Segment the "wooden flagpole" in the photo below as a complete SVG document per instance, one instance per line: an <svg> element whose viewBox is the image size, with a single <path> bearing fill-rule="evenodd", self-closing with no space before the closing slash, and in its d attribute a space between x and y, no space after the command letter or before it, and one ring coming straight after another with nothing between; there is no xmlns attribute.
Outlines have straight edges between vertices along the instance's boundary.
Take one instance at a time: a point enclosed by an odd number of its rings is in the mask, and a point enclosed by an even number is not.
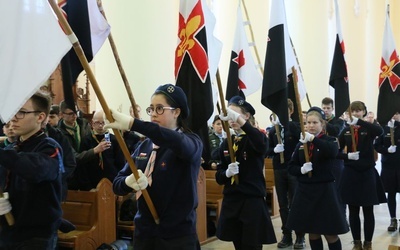
<svg viewBox="0 0 400 250"><path fill-rule="evenodd" d="M355 139L354 131L354 127L351 125L349 125L351 135L352 145L352 152L356 152L357 151L357 147ZM348 108L348 114L350 121L352 120L352 116L350 106Z"/></svg>
<svg viewBox="0 0 400 250"><path fill-rule="evenodd" d="M91 82L93 88L103 109L107 119L111 122L114 122L111 112L101 91L96 79L79 42L61 11L58 5L52 0L48 0L49 3L56 15L64 31L69 38L78 57ZM139 179L138 171L130 155L129 151L121 134L119 130L113 129L116 138L136 180ZM146 189L145 188L142 192L144 198L155 221L156 224L159 224L159 218L152 201Z"/></svg>
<svg viewBox="0 0 400 250"><path fill-rule="evenodd" d="M132 93L130 85L126 75L120 59L119 54L112 35L110 31L108 38L115 60L117 65L126 90L133 110L135 118L139 118L139 116L138 112L136 108L136 102ZM104 18L107 20L101 0L98 0L97 3L100 11Z"/></svg>
<svg viewBox="0 0 400 250"><path fill-rule="evenodd" d="M295 56L297 64L299 68L300 73L302 74L302 72L298 58L296 51L294 47L294 45L292 41L291 37L288 38L290 38L290 42ZM306 96L308 104L309 104L309 108L313 107L312 106L307 92L306 91Z"/></svg>
<svg viewBox="0 0 400 250"><path fill-rule="evenodd" d="M255 43L255 39L254 34L249 17L246 5L244 0L241 0L245 14L246 18L248 22L249 29L252 41L254 45L253 47L252 45L255 54L260 71L262 75L264 74L264 70L261 65L261 60ZM282 139L280 133L280 127L279 125L275 125L275 129L277 138L279 144L282 144ZM282 151L280 154L280 162L283 163L284 163L284 154ZM276 114L272 114L275 116L276 116Z"/></svg>
<svg viewBox="0 0 400 250"><path fill-rule="evenodd" d="M280 127L277 123L276 125L274 125L277 138L278 143L281 144L282 144L282 138L280 132L281 132ZM280 163L283 164L284 162L284 152L280 152ZM277 115L274 113L271 114L273 115L275 120L276 120Z"/></svg>
<svg viewBox="0 0 400 250"><path fill-rule="evenodd" d="M391 144L393 146L395 146L394 132L394 128L390 128L390 132Z"/></svg>
<svg viewBox="0 0 400 250"><path fill-rule="evenodd" d="M297 70L294 68L296 67L292 67L293 78L294 84L295 95L298 109L301 132L303 136L303 139L305 136L305 132L303 118L301 110L302 112L302 110L299 93L297 84L298 80L297 75ZM307 142L303 144L305 157L305 161L308 162L309 162L309 158L308 147ZM311 171L307 173L310 178L312 177L312 171Z"/></svg>
<svg viewBox="0 0 400 250"><path fill-rule="evenodd" d="M227 137L228 149L230 157L231 163L237 162L236 161L234 151L233 152L232 139L230 133L229 125L227 121L223 121L224 127L226 129ZM227 115L227 111L226 109L224 97L222 87L220 76L219 69L217 69L216 76L218 87L219 94L221 107L224 115ZM236 184L239 184L239 179L238 175L234 175L234 180Z"/></svg>
<svg viewBox="0 0 400 250"><path fill-rule="evenodd" d="M8 224L10 226L14 225L15 221L14 222L14 218L11 212L9 212L5 214L5 217ZM0 198L3 198L4 196L3 190L0 187Z"/></svg>

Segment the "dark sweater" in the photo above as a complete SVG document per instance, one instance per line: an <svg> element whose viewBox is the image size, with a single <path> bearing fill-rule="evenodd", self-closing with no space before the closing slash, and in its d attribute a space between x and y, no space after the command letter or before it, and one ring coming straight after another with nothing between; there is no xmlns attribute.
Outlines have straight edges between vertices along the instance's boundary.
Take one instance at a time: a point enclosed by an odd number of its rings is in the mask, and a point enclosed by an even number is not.
<svg viewBox="0 0 400 250"><path fill-rule="evenodd" d="M12 206L12 213L15 219L15 226L9 227L2 216L2 230L0 234L0 240L4 243L14 244L34 237L47 238L57 232L61 218L62 213L61 206L61 180L62 164L61 147L52 139L43 134L35 135L26 140L15 147L0 148L0 164L9 174L1 177L7 179L5 191L9 193L9 200Z"/></svg>
<svg viewBox="0 0 400 250"><path fill-rule="evenodd" d="M197 180L200 167L201 156L203 145L200 139L196 134L177 131L161 127L154 123L141 121L136 119L131 129L140 133L148 137L138 147L132 156L138 169L140 169L144 172L150 155L153 148L153 143L159 146L152 175L152 185L146 188L149 194L160 219L160 224L156 225L142 194L138 201L138 211L134 219L135 225L135 237L142 238L154 238L152 237L167 239L196 234L196 209L198 204L197 191ZM115 178L113 184L113 189L116 194L121 195L125 195L133 190L125 184L125 178L132 173L129 165L125 165Z"/></svg>
<svg viewBox="0 0 400 250"><path fill-rule="evenodd" d="M396 152L392 153L388 153L388 149L391 145L390 127L386 126L384 128L384 132L380 137L376 139L374 146L376 151L381 154L381 156L382 168L399 169L400 169L400 164L399 166L400 158L400 122L396 121L395 123L394 132L394 145L396 145Z"/></svg>

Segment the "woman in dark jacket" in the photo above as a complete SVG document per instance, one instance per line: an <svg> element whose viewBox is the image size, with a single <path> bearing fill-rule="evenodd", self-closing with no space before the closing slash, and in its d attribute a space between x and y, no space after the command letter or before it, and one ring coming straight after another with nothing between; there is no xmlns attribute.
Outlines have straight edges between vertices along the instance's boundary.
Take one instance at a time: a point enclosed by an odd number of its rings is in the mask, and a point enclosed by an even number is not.
<svg viewBox="0 0 400 250"><path fill-rule="evenodd" d="M362 119L367 113L366 107L364 103L360 101L355 101L350 104L352 119L346 122L351 126L346 127L339 136L339 140L340 148L338 158L343 159L345 167L342 174L342 178L339 187L343 203L348 204L349 212L349 221L354 243L354 250L365 249L367 250L372 249L372 241L375 225L373 206L386 202L386 198L380 178L375 166L374 151L373 144L375 139L383 133L383 129L378 125L367 122ZM361 234L360 207L363 209L364 221L364 234L365 238L364 245L361 244ZM354 146L351 132L352 128L354 132Z"/></svg>
<svg viewBox="0 0 400 250"><path fill-rule="evenodd" d="M146 136L145 140L139 145L132 156L138 169L140 179L136 180L129 166L125 165L115 178L113 184L113 191L119 195L125 195L134 190L137 191L138 210L135 216L134 249L139 250L147 249L160 250L173 250L177 249L188 250L195 250L200 249L196 231L196 209L198 204L197 193L197 180L200 167L203 145L199 137L186 128L184 121L189 114L186 95L180 87L168 83L157 88L151 99L151 105L145 110L151 118L151 122L147 122L113 111L115 122L105 126L123 130L129 130L136 131ZM146 186L159 218L159 224L156 223L142 195L138 195Z"/></svg>
<svg viewBox="0 0 400 250"><path fill-rule="evenodd" d="M400 158L400 112L397 112L393 117L393 119L389 121L387 126L384 127L384 132L375 142L374 146L376 151L381 154L381 164L382 168L381 173L381 179L384 186L385 192L388 192L387 199L388 207L391 218L390 224L387 231L396 231L398 227L398 224L396 216L396 194L400 192L400 164L399 166ZM393 143L391 136L391 129L393 132ZM399 150L397 150L397 146L399 146Z"/></svg>
<svg viewBox="0 0 400 250"><path fill-rule="evenodd" d="M343 234L349 231L345 216L339 197L335 183L335 179L332 171L335 167L335 159L338 152L338 145L336 139L325 134L325 115L322 109L313 106L307 113L307 124L308 132L305 132L305 136L301 135L301 139L294 152L292 159L289 163L288 170L290 174L297 176L298 184L293 200L287 223L287 227L297 231L309 233L309 240L311 249L322 250L323 246L321 235L324 235L328 243L329 249L335 250L342 249L339 234ZM309 161L306 161L304 147L308 146L308 155Z"/></svg>
<svg viewBox="0 0 400 250"><path fill-rule="evenodd" d="M226 116L220 116L222 120L229 121L230 127L236 132L233 136L235 156L235 162L231 162L228 152L228 147L226 139L221 146L220 151L221 164L217 167L216 180L220 185L224 185L222 206L216 234L219 239L226 241L232 241L236 249L243 249L262 250L262 244L269 244L276 243L276 239L266 202L266 186L263 173L264 167L264 160L267 150L267 137L258 130L254 125L254 117L255 112L254 108L241 97L235 96L230 99ZM238 176L238 182L234 181L234 175Z"/></svg>

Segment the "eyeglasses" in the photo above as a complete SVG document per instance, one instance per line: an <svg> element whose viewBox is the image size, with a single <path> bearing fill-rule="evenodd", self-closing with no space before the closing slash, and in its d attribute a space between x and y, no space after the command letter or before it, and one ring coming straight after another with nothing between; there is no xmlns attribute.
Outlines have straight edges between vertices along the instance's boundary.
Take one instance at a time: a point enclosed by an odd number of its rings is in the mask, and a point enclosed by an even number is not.
<svg viewBox="0 0 400 250"><path fill-rule="evenodd" d="M92 123L94 124L92 125L100 126L98 125L104 126L105 124L105 122L101 122L97 121Z"/></svg>
<svg viewBox="0 0 400 250"><path fill-rule="evenodd" d="M159 115L162 115L164 112L164 110L174 110L177 108L169 107L165 107L161 105L155 107L150 107L146 108L146 112L150 117L154 111Z"/></svg>
<svg viewBox="0 0 400 250"><path fill-rule="evenodd" d="M77 115L75 112L68 112L70 113L63 112L63 114L70 116Z"/></svg>
<svg viewBox="0 0 400 250"><path fill-rule="evenodd" d="M22 119L24 118L26 114L35 113L40 113L43 111L23 111L22 110L18 111L15 115L15 118L18 119Z"/></svg>

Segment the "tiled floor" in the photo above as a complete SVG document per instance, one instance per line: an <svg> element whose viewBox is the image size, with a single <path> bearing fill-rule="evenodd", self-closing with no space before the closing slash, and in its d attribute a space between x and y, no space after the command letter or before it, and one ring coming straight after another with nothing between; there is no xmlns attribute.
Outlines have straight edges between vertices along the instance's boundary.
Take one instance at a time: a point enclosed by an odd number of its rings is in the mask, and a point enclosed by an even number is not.
<svg viewBox="0 0 400 250"><path fill-rule="evenodd" d="M383 204L374 207L375 221L375 230L372 242L372 246L374 250L387 250L389 245L395 245L400 246L400 242L399 231L391 233L387 231L387 227L389 226L390 222L390 218L387 206L387 204ZM202 246L201 249L204 250L229 250L234 249L232 242L224 242L217 239L217 240L211 242ZM340 236L343 250L351 250L353 246L352 241L352 237L350 231L349 233ZM272 219L276 236L279 242L281 238L281 223L280 216L276 218ZM278 249L276 243L271 245L264 245L262 250ZM380 157L376 163L376 167L379 173L381 169ZM397 198L397 207L400 208L400 196L398 193ZM306 236L307 245L306 249L310 249L308 242L308 237ZM327 245L324 239L324 249L328 249ZM398 208L397 216L400 218L400 212ZM288 247L287 249L292 249L292 247ZM362 232L362 239L363 237L363 230Z"/></svg>
<svg viewBox="0 0 400 250"><path fill-rule="evenodd" d="M391 233L386 230L388 226L390 221L390 217L388 213L387 204L382 204L374 207L376 225L372 245L374 250L387 250L389 245L396 245L400 246L399 231ZM202 250L229 250L234 249L232 242L224 242L219 240L215 240L201 247ZM350 231L349 233L340 236L343 250L351 250L353 246L352 241L352 237ZM281 239L281 229L280 231L281 222L279 217L272 219L274 227L275 232L277 239ZM275 243L271 245L264 245L262 250L278 249ZM328 249L327 245L324 239L324 249ZM398 194L397 201L400 207L400 198ZM307 247L304 249L310 249L307 236ZM397 215L400 216L400 210ZM288 247L287 249L292 249L292 247ZM363 232L362 235L363 238Z"/></svg>

